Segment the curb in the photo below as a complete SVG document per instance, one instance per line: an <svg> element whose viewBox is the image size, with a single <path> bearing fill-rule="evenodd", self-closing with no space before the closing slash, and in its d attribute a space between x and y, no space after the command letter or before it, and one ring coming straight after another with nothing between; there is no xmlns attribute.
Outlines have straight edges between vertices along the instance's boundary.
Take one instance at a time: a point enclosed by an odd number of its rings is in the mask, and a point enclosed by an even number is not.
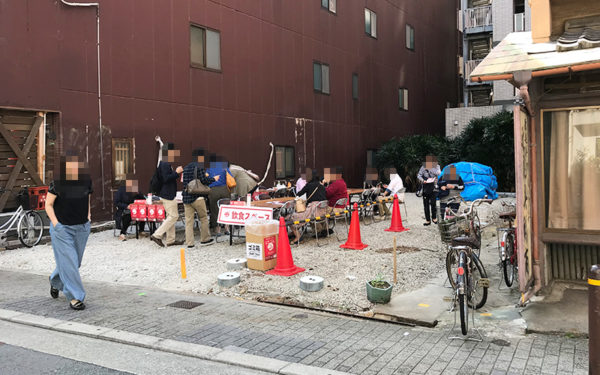
<svg viewBox="0 0 600 375"><path fill-rule="evenodd" d="M342 375L347 373L328 369L243 353L197 344L183 342L103 327L45 317L11 310L0 309L0 320L71 334L83 336L170 353L257 370L286 375L310 375L314 374L333 375Z"/></svg>

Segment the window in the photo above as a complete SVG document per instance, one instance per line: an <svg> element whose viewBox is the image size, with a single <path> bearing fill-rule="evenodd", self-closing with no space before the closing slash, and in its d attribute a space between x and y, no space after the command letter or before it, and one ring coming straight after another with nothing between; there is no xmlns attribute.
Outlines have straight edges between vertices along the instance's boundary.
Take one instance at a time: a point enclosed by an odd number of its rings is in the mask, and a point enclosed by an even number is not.
<svg viewBox="0 0 600 375"><path fill-rule="evenodd" d="M317 62L313 62L313 84L314 90L323 93L328 94L330 93L329 80L329 66L325 64Z"/></svg>
<svg viewBox="0 0 600 375"><path fill-rule="evenodd" d="M321 7L326 9L333 13L336 13L336 0L321 0Z"/></svg>
<svg viewBox="0 0 600 375"><path fill-rule="evenodd" d="M600 133L600 107L589 108L569 109L543 112L543 135L544 177L546 212L546 224L548 229L564 229L600 231L600 172L600 158L596 152Z"/></svg>
<svg viewBox="0 0 600 375"><path fill-rule="evenodd" d="M358 74L354 73L352 76L352 97L354 100L358 100Z"/></svg>
<svg viewBox="0 0 600 375"><path fill-rule="evenodd" d="M415 48L414 32L414 28L411 26L407 24L406 27L406 48L411 49L409 50L414 50Z"/></svg>
<svg viewBox="0 0 600 375"><path fill-rule="evenodd" d="M295 177L294 156L294 148L289 146L275 146L275 154L276 158L275 163L276 179L288 178Z"/></svg>
<svg viewBox="0 0 600 375"><path fill-rule="evenodd" d="M220 32L195 25L190 25L190 41L191 65L194 67L204 68L216 70L221 70L220 50Z"/></svg>
<svg viewBox="0 0 600 375"><path fill-rule="evenodd" d="M365 9L365 32L372 37L375 38L377 37L376 27L377 25L376 13L366 8Z"/></svg>
<svg viewBox="0 0 600 375"><path fill-rule="evenodd" d="M112 138L113 177L115 182L125 180L126 175L130 173L134 173L134 159L133 155L134 143L133 138Z"/></svg>
<svg viewBox="0 0 600 375"><path fill-rule="evenodd" d="M404 88L400 88L399 91L399 109L402 110L407 111L408 109L408 89Z"/></svg>

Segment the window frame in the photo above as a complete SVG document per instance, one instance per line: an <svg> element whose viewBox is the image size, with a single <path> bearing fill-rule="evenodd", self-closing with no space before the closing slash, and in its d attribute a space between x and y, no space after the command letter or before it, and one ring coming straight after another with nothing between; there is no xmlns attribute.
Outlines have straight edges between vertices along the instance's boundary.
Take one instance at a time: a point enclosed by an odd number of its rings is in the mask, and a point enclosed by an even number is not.
<svg viewBox="0 0 600 375"><path fill-rule="evenodd" d="M406 87L399 87L398 90L398 102L399 110L407 112L409 109L408 105L409 93L409 89ZM400 101L401 97L402 99L402 104Z"/></svg>
<svg viewBox="0 0 600 375"><path fill-rule="evenodd" d="M563 111L595 109L600 110L600 105L595 104L589 105L581 105L565 106L561 105L544 107L539 112L540 116L539 139L531 139L530 142L540 142L541 146L539 151L539 155L541 162L541 171L538 176L539 187L537 192L533 192L534 195L538 193L537 201L542 208L540 217L542 232L542 241L549 242L544 238L548 235L593 235L595 236L600 235L600 230L596 230L569 228L552 228L548 226L549 217L548 196L549 195L547 183L547 177L549 182L546 161L546 133L544 125L544 119L545 113L559 112ZM533 158L538 155L532 155Z"/></svg>
<svg viewBox="0 0 600 375"><path fill-rule="evenodd" d="M406 22L405 33L405 39L406 49L410 50L411 51L415 51L415 29L411 24L407 23ZM409 41L412 42L412 45L409 45ZM409 37L409 29L410 31L410 40Z"/></svg>
<svg viewBox="0 0 600 375"><path fill-rule="evenodd" d="M275 180L281 179L294 178L296 177L295 164L295 147L288 145L276 145L275 148ZM283 169L285 177L281 177L277 175L278 164L277 157L277 152L278 148L283 148L283 154L284 164ZM291 167L292 174L290 175L287 174L286 169L287 169L285 163L287 149L288 150L292 149L292 169Z"/></svg>
<svg viewBox="0 0 600 375"><path fill-rule="evenodd" d="M129 173L135 173L135 137L126 138L128 137L122 137L118 138L111 138L111 147L112 169L112 181L115 186L119 184L126 179L126 175ZM125 170L125 175L123 179L117 179L116 170L116 159L115 144L120 142L129 144L129 158L131 161L131 166L130 171Z"/></svg>
<svg viewBox="0 0 600 375"><path fill-rule="evenodd" d="M328 95L328 97L331 93L330 76L330 72L331 70L330 65L317 60L313 60L313 91L324 95ZM321 80L319 89L315 87L315 66L317 66L317 64L320 68L320 76ZM323 66L327 66L327 84L328 90L327 92L323 91L324 85L324 81Z"/></svg>
<svg viewBox="0 0 600 375"><path fill-rule="evenodd" d="M193 68L211 71L214 72L222 73L223 69L222 67L221 42L221 33L219 30L215 29L192 22L189 22L189 34L190 67ZM213 68L207 66L207 31L211 31L219 34L219 62L220 68L218 69ZM203 30L202 46L203 52L203 65L201 65L192 61L192 44L191 34L192 26Z"/></svg>
<svg viewBox="0 0 600 375"><path fill-rule="evenodd" d="M377 13L371 9L364 7L365 13L365 23L364 30L366 35L374 39L377 39ZM369 31L367 31L367 24L366 15L367 11L369 14ZM374 14L375 23L375 27L373 28L373 16ZM373 29L374 29L375 32L373 34Z"/></svg>
<svg viewBox="0 0 600 375"><path fill-rule="evenodd" d="M337 0L321 0L321 9L327 10L330 13L337 15ZM333 9L332 11L331 7L332 1L334 5ZM325 1L327 2L327 6L324 6L323 3Z"/></svg>

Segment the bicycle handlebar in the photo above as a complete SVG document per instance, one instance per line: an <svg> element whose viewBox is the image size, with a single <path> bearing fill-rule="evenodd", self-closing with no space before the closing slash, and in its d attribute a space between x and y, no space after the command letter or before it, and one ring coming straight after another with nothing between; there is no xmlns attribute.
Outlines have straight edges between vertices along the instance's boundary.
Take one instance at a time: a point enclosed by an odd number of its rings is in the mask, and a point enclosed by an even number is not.
<svg viewBox="0 0 600 375"><path fill-rule="evenodd" d="M469 204L469 208L467 212L465 212L464 216L468 216L472 214L473 208L478 206L482 203L488 203L490 204L494 201L491 199L487 199L487 195L485 195L484 198L481 198L473 201ZM456 196L451 198L448 200L449 203L457 201L466 203L466 201L460 196Z"/></svg>

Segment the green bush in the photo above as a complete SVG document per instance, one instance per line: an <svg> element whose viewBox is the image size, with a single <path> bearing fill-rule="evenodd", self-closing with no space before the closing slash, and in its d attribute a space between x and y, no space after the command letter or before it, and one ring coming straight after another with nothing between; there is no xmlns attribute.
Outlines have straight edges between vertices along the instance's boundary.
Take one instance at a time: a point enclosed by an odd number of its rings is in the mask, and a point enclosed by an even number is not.
<svg viewBox="0 0 600 375"><path fill-rule="evenodd" d="M416 175L426 156L432 154L437 156L442 167L451 163L462 161L475 162L489 166L493 169L498 181L498 191L514 191L514 183L515 175L514 164L513 121L512 114L508 112L502 112L490 117L473 119L461 134L453 139L439 136L423 135L415 135L399 138L394 138L382 145L375 158L375 164L380 172L386 167L395 167L410 192L416 190L417 184Z"/></svg>

